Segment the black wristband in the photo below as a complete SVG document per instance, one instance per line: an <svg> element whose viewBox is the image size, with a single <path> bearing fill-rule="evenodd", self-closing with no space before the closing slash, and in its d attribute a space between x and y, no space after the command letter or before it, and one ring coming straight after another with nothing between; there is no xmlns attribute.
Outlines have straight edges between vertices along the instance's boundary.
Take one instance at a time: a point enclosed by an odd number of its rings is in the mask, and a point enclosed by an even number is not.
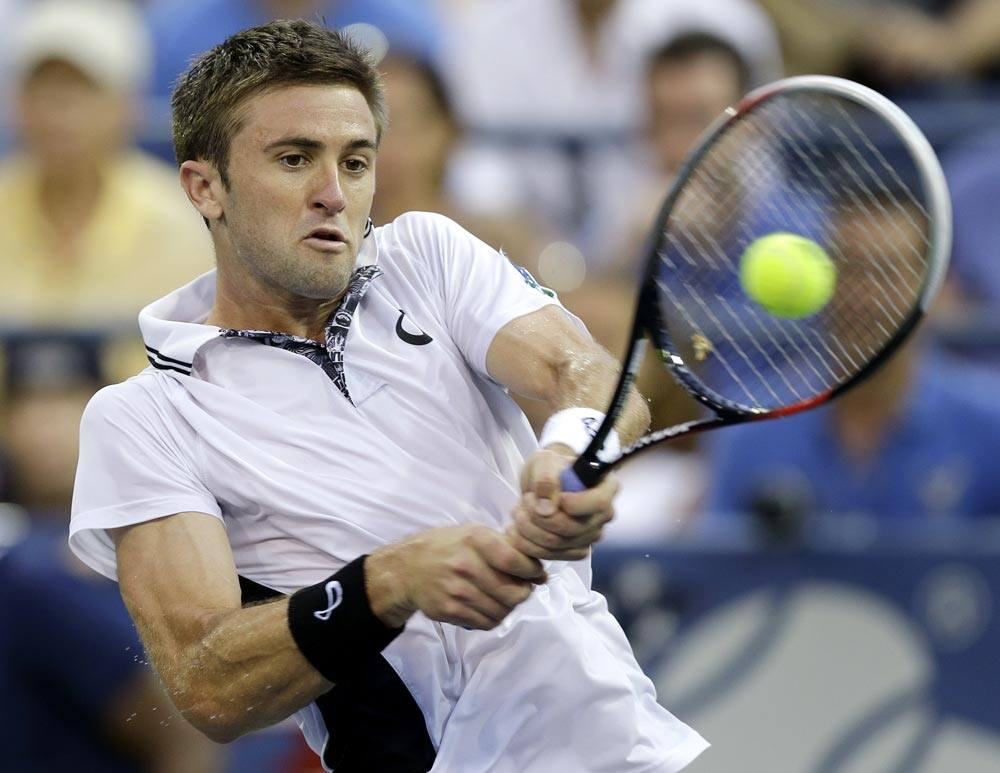
<svg viewBox="0 0 1000 773"><path fill-rule="evenodd" d="M378 655L404 628L388 628L374 614L369 603L365 586L364 563L368 555L362 555L322 582L300 590L291 595L288 606L288 623L293 638L306 660L328 680L335 683L344 681L352 672L356 672L359 660Z"/></svg>

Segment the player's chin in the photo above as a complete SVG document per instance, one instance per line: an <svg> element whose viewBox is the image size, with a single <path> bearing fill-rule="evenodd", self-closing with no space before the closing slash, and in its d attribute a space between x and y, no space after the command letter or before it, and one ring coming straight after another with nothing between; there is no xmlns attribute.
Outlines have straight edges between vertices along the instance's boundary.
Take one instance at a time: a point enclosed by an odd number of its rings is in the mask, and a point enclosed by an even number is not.
<svg viewBox="0 0 1000 773"><path fill-rule="evenodd" d="M351 278L351 267L346 265L311 265L306 261L302 261L293 270L285 271L279 284L288 291L299 297L320 300L324 300L336 297L343 292Z"/></svg>

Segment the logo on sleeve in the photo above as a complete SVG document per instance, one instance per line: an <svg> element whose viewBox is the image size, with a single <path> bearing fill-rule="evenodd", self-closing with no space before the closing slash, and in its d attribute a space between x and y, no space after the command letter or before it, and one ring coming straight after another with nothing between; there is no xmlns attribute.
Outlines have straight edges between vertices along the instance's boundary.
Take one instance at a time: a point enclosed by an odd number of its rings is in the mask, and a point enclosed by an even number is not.
<svg viewBox="0 0 1000 773"><path fill-rule="evenodd" d="M328 605L325 609L316 611L313 613L316 618L324 622L329 620L333 612L341 603L343 599L343 592L341 584L335 580L331 580L325 584L325 590L327 595Z"/></svg>
<svg viewBox="0 0 1000 773"><path fill-rule="evenodd" d="M432 342L433 338L418 328L418 333L411 333L404 329L403 322L406 313L400 309L400 314L395 327L396 334L400 339L409 344L416 346L422 346Z"/></svg>
<svg viewBox="0 0 1000 773"><path fill-rule="evenodd" d="M551 298L556 298L556 293L552 290L543 286L537 281L527 269L521 266L515 266L528 286Z"/></svg>

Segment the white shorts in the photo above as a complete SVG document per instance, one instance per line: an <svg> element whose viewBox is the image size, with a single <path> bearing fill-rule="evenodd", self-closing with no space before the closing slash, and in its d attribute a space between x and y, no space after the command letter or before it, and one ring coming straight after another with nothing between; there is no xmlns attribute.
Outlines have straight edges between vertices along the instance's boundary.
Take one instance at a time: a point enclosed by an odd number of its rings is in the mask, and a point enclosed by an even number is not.
<svg viewBox="0 0 1000 773"><path fill-rule="evenodd" d="M472 631L431 621L420 613L411 618L404 632L382 652L423 712L430 739L437 751L432 773L676 773L708 747L707 741L656 703L654 687L638 666L622 629L608 611L603 596L588 589L574 570L564 566L492 631ZM327 740L327 730L314 703L296 716L311 748L320 754Z"/></svg>

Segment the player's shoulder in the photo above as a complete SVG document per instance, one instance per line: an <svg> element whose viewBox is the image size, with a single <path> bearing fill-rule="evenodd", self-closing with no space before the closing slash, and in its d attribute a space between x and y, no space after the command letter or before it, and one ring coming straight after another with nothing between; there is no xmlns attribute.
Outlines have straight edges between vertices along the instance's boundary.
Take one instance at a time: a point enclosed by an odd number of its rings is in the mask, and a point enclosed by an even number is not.
<svg viewBox="0 0 1000 773"><path fill-rule="evenodd" d="M83 426L113 425L122 429L138 423L147 423L162 414L162 406L152 382L156 380L156 374L148 369L122 382L106 386L95 393L88 402L83 415Z"/></svg>
<svg viewBox="0 0 1000 773"><path fill-rule="evenodd" d="M473 238L471 234L454 220L440 213L421 211L410 211L400 215L390 222L376 229L380 242L395 242L405 247L418 248L425 246L440 246L441 241L465 238Z"/></svg>
<svg viewBox="0 0 1000 773"><path fill-rule="evenodd" d="M482 245L473 235L449 217L434 212L412 211L401 215L375 230L378 264L389 273L408 282L423 286L424 293L429 287L436 286L456 263L467 264L481 251Z"/></svg>

